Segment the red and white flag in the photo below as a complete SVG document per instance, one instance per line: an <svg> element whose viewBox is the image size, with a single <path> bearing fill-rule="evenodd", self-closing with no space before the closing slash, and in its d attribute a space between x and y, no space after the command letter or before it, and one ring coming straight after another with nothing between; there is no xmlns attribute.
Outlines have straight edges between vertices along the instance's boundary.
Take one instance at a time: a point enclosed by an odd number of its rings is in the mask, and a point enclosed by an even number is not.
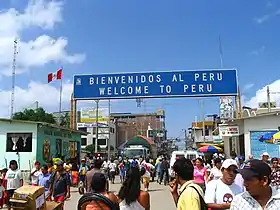
<svg viewBox="0 0 280 210"><path fill-rule="evenodd" d="M62 68L61 68L54 73L49 73L48 76L48 83L52 82L54 80L61 80L62 78Z"/></svg>

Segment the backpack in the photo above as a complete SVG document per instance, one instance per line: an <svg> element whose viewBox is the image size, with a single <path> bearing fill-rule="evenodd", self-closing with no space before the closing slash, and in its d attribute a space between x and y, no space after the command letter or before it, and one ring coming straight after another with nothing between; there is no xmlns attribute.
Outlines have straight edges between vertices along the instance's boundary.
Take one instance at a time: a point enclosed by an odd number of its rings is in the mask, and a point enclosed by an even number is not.
<svg viewBox="0 0 280 210"><path fill-rule="evenodd" d="M204 199L199 192L194 186L189 186L192 188L196 191L199 196L200 204L200 210L208 210L207 204L205 203Z"/></svg>
<svg viewBox="0 0 280 210"><path fill-rule="evenodd" d="M200 210L208 210L208 207L204 200L204 199L199 192L194 186L188 186L194 189L197 193L199 195L200 205ZM187 187L185 187L181 193L182 195L183 192Z"/></svg>
<svg viewBox="0 0 280 210"><path fill-rule="evenodd" d="M89 203L93 201L96 201L97 205L98 205L97 201L100 201L110 208L110 210L119 210L119 206L113 203L110 199L106 197L101 194L97 193L86 193L79 199L77 207L77 210L82 210L82 205L86 203ZM103 209L101 205L99 206L101 210Z"/></svg>

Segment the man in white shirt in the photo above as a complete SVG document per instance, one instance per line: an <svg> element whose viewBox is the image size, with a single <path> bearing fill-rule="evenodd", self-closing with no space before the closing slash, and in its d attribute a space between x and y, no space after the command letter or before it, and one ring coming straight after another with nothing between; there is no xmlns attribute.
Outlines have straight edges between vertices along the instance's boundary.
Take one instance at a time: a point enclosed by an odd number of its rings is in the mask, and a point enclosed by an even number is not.
<svg viewBox="0 0 280 210"><path fill-rule="evenodd" d="M144 168L145 172L142 176L143 178L144 190L147 191L148 191L149 187L150 180L151 176L151 171L154 170L154 166L150 163L149 164L149 159L147 158L146 160L142 162L141 167L142 168Z"/></svg>
<svg viewBox="0 0 280 210"><path fill-rule="evenodd" d="M204 199L208 206L208 208L217 209L229 209L234 196L240 193L242 193L242 191L241 187L235 184L234 181L236 177L238 167L236 161L232 159L226 159L223 163L221 169L222 175L221 179L210 181L206 187L205 197Z"/></svg>
<svg viewBox="0 0 280 210"><path fill-rule="evenodd" d="M111 183L114 184L116 172L116 168L117 166L115 162L110 162L109 165L109 171L110 175Z"/></svg>

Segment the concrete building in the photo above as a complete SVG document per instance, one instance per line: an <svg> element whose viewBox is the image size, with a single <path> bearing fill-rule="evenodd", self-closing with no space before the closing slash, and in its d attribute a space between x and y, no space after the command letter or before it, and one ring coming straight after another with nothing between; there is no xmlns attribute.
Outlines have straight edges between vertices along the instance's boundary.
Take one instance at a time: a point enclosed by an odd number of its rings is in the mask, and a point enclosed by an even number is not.
<svg viewBox="0 0 280 210"><path fill-rule="evenodd" d="M194 146L197 146L201 144L202 143L210 143L208 144L217 143L221 143L222 140L220 136L219 137L218 123L216 119L211 117L207 117L204 122L192 122L192 127L189 129L190 137L193 141L194 142ZM203 126L204 124L204 128L203 130ZM205 132L205 134L202 133Z"/></svg>
<svg viewBox="0 0 280 210"><path fill-rule="evenodd" d="M160 142L166 140L165 118L165 114L164 110L158 110L154 113L139 114L127 113L111 113L111 120L116 121L117 139L117 148L123 144L127 141L135 136L139 135L148 137L152 139L155 143Z"/></svg>
<svg viewBox="0 0 280 210"><path fill-rule="evenodd" d="M29 172L35 161L39 161L44 164L52 158L60 156L64 156L66 158L79 158L80 156L81 135L85 133L78 131L55 125L42 122L23 121L19 120L0 119L0 138L2 145L0 148L0 165L1 169L8 167L9 161L13 160L17 161L21 170L25 173Z"/></svg>
<svg viewBox="0 0 280 210"><path fill-rule="evenodd" d="M116 124L113 122L107 123L109 122L98 123L98 144L101 150L102 151L104 152L108 151L106 149L109 145L111 149L110 148L111 152L117 151L116 150ZM83 135L81 138L81 146L83 150L87 145L95 144L96 136L96 123L77 123L77 129L80 131L87 132L87 135Z"/></svg>
<svg viewBox="0 0 280 210"><path fill-rule="evenodd" d="M243 113L244 115L242 119L236 119L230 120L223 125L221 125L222 129L221 133L224 143L224 147L225 153L229 158L231 151L235 152L239 155L245 155L247 158L249 154L253 154L255 158L260 158L260 155L264 152L268 152L271 156L280 157L280 145L278 141L269 140L267 141L261 141L261 137L270 133L274 133L278 132L280 124L280 111L275 111L257 114L252 112L254 110L248 110Z"/></svg>

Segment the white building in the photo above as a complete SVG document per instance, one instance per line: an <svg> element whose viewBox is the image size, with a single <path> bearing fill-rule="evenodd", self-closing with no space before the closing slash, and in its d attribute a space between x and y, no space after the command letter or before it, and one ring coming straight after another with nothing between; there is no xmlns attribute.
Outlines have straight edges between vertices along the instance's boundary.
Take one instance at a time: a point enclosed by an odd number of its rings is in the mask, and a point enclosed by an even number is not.
<svg viewBox="0 0 280 210"><path fill-rule="evenodd" d="M235 151L237 155L245 155L247 158L251 153L256 158L260 158L260 156L263 152L267 152L273 157L280 157L280 144L267 141L260 142L261 136L270 134L275 133L279 130L280 122L280 112L274 111L275 112L257 114L253 113L253 114L247 111L249 114L241 119L236 119L228 121L223 127L224 132L220 133L222 136L224 143L224 149L225 153L229 158L231 151Z"/></svg>
<svg viewBox="0 0 280 210"><path fill-rule="evenodd" d="M105 150L108 145L116 150L116 124L112 122L110 122L108 127L108 122L98 123L98 144L102 150ZM81 138L81 148L83 149L88 145L95 144L96 134L96 123L77 123L77 129L81 131L86 132L89 134L87 135L83 135Z"/></svg>

